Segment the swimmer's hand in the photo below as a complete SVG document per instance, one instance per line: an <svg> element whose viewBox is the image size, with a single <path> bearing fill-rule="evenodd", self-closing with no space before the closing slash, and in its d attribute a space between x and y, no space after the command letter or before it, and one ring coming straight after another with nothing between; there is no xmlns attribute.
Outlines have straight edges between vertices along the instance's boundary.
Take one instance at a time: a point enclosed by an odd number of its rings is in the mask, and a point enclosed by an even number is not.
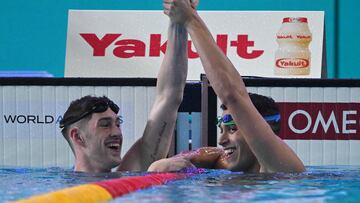
<svg viewBox="0 0 360 203"><path fill-rule="evenodd" d="M193 151L181 152L181 153L174 156L175 157L182 157L187 159L191 161L192 164L199 168L216 169L226 169L227 167L226 156L223 149L222 148L214 147L203 147Z"/></svg>
<svg viewBox="0 0 360 203"><path fill-rule="evenodd" d="M170 157L172 158L167 158L156 161L151 164L148 169L149 172L173 172L178 171L189 168L196 168L190 161L185 158L181 157Z"/></svg>
<svg viewBox="0 0 360 203"><path fill-rule="evenodd" d="M183 24L189 22L193 17L194 13L196 13L196 8L199 2L199 0L163 0L163 3L164 13L170 17L171 22Z"/></svg>

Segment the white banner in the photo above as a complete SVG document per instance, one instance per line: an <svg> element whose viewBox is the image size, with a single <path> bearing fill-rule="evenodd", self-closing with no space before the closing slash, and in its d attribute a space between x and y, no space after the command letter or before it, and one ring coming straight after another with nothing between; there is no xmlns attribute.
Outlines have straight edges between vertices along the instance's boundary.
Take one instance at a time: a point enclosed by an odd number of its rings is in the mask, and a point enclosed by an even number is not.
<svg viewBox="0 0 360 203"><path fill-rule="evenodd" d="M324 26L324 12L320 11L199 11L200 15L207 24L217 43L241 74L245 76L321 78ZM65 77L146 77L155 78L163 58L166 49L167 29L169 18L160 11L133 11L71 10L69 12L65 72ZM277 33L285 29L282 25L285 18L300 18L306 19L306 25L311 34L306 59L300 59L300 63L291 61L285 56L275 57L275 53L279 48ZM189 69L188 80L200 80L200 74L204 72L199 58L192 43L189 47ZM296 67L308 66L309 70L297 75L290 71L275 74L275 66L280 67L280 71L286 66ZM295 35L302 35L301 32Z"/></svg>

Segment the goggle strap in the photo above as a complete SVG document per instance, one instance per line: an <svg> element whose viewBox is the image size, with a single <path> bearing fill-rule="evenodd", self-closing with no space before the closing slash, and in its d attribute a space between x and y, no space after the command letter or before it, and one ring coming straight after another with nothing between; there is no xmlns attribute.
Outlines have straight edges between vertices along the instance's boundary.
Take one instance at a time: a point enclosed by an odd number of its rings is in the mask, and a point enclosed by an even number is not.
<svg viewBox="0 0 360 203"><path fill-rule="evenodd" d="M218 117L217 122L217 126L220 126L222 122L225 126L233 125L236 125L234 121L231 116L232 115L227 114L222 117ZM271 121L279 122L281 118L280 114L274 114L276 115L267 116L263 116L264 120L268 122L273 122ZM226 122L223 121L226 120Z"/></svg>
<svg viewBox="0 0 360 203"><path fill-rule="evenodd" d="M272 121L279 122L281 117L280 118L280 114L274 114L276 115L266 116L262 117L268 122Z"/></svg>

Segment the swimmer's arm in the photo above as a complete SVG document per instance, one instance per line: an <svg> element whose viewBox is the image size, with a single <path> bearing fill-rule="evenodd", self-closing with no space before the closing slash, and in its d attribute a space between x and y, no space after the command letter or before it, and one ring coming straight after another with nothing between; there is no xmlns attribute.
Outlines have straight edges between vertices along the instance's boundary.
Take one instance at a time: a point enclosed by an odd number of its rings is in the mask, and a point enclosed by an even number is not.
<svg viewBox="0 0 360 203"><path fill-rule="evenodd" d="M179 171L185 169L191 168L195 168L195 167L188 159L181 157L172 157L170 158L161 159L159 160L154 162L149 166L148 171L151 172L174 172Z"/></svg>
<svg viewBox="0 0 360 203"><path fill-rule="evenodd" d="M234 120L242 134L245 140L256 157L260 164L260 172L265 172L269 173L278 172L302 172L306 170L302 162L291 148L275 134L267 122L262 117L250 101L247 103L237 103L228 105L230 112L235 112L233 115Z"/></svg>
<svg viewBox="0 0 360 203"><path fill-rule="evenodd" d="M226 56L216 43L209 30L201 18L194 9L193 12L188 22L186 27L196 48L198 54L199 54L201 62L204 68L206 75L218 97L223 100L225 99L230 100L233 94L247 94L244 84L238 72L234 67L230 60ZM234 84L237 84L235 90L234 88Z"/></svg>
<svg viewBox="0 0 360 203"><path fill-rule="evenodd" d="M290 147L274 134L272 130L253 105L251 101L241 76L230 61L220 49L217 45L206 25L195 11L186 24L187 29L199 55L207 76L215 92L220 99L228 108L232 114L234 120L242 134L246 135L245 139L251 149L261 164L261 171L266 172L276 172L280 171L287 172L301 172L305 170L304 165Z"/></svg>
<svg viewBox="0 0 360 203"><path fill-rule="evenodd" d="M167 51L165 55L157 77L156 96L155 101L151 110L143 135L131 148L124 157L122 162L118 168L118 170L133 170L142 171L147 170L151 163L155 161L166 157L168 153L173 135L178 109L181 103L187 75L187 44L188 34L183 25L183 24L170 22L168 33Z"/></svg>

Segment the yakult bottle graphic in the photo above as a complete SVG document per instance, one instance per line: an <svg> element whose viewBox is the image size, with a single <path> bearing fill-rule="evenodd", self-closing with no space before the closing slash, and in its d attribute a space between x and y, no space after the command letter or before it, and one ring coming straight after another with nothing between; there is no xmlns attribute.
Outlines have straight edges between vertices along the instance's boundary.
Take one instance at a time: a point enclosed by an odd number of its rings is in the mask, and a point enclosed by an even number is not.
<svg viewBox="0 0 360 203"><path fill-rule="evenodd" d="M277 41L279 46L275 54L275 75L310 75L311 55L309 48L309 45L312 39L312 35L309 29L308 24L307 18L301 17L287 17L283 19L282 25L280 29L277 34Z"/></svg>

